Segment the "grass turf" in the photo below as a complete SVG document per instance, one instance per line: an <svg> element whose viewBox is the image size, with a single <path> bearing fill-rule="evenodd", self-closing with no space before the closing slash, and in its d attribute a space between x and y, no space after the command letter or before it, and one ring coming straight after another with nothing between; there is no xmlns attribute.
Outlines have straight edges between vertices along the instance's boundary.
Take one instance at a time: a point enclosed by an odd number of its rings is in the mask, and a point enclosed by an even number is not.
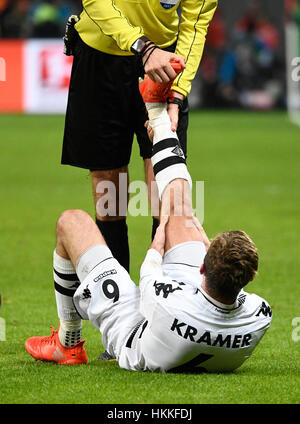
<svg viewBox="0 0 300 424"><path fill-rule="evenodd" d="M88 171L60 165L61 142L64 120L63 116L0 115L1 174L0 242L0 291L3 303L0 313L6 324L6 341L0 341L0 404L33 403L153 404L250 403L299 403L299 359L300 343L292 340L292 318L300 316L299 303L299 215L300 207L299 184L300 129L290 124L284 113L206 112L192 111L190 117L188 164L193 180L205 180L205 213L204 226L210 238L226 229L243 229L255 240L260 252L259 276L247 289L266 298L273 308L273 324L251 358L236 372L226 375L166 375L130 372L119 369L116 363L98 361L97 357L102 350L100 334L86 321L83 329L89 361L87 366L62 367L35 361L25 352L24 340L33 335L49 335L49 325L58 325L52 278L52 255L55 239L55 222L64 209L82 208L94 215ZM150 240L151 222L150 217L129 217L132 278L138 282L139 269ZM135 144L130 168L131 180L143 178L143 167Z"/></svg>

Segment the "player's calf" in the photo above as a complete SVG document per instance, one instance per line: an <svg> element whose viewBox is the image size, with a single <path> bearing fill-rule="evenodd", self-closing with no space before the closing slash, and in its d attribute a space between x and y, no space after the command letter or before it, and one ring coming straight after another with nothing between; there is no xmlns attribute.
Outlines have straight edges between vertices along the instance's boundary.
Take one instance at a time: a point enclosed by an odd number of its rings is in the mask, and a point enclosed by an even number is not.
<svg viewBox="0 0 300 424"><path fill-rule="evenodd" d="M167 106L163 104L158 107L149 110L149 124L153 130L154 135L153 138L152 162L155 178L157 183L160 200L161 199L164 191L170 182L176 179L182 179L188 181L190 188L192 187L192 181L186 165L186 161L185 156L181 147L176 133L171 130L171 122L167 112Z"/></svg>

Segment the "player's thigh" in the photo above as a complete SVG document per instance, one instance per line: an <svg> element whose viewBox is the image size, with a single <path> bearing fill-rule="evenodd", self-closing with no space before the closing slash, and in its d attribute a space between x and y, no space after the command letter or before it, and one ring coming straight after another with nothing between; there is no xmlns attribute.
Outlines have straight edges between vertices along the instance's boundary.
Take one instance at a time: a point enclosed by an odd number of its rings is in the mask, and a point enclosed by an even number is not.
<svg viewBox="0 0 300 424"><path fill-rule="evenodd" d="M74 303L78 312L82 318L90 320L93 325L101 331L103 345L111 355L115 355L117 360L122 347L126 341L133 329L142 318L139 311L140 293L138 288L131 279L128 272L122 267L116 259L112 257L110 249L104 247L99 258L99 262L96 267L89 269L91 261L87 254L81 258L77 268L89 271L74 295Z"/></svg>
<svg viewBox="0 0 300 424"><path fill-rule="evenodd" d="M107 170L92 170L91 175L93 194L97 218L101 220L111 221L126 217L128 201L128 192L129 176L128 167L127 165L117 169Z"/></svg>

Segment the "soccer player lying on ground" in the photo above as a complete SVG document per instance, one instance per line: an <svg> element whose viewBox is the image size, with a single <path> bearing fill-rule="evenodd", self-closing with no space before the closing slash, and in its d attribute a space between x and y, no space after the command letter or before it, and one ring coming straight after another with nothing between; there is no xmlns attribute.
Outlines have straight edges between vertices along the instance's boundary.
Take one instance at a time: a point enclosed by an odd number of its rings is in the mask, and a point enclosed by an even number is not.
<svg viewBox="0 0 300 424"><path fill-rule="evenodd" d="M258 256L256 246L244 231L227 231L220 234L210 242L198 220L192 215L191 192L191 179L175 133L171 131L170 120L166 110L165 97L153 88L151 80L145 79L141 91L149 113L149 123L153 137L153 152L152 161L161 201L161 221L141 268L139 286L135 285L127 272L113 257L93 219L85 211L71 210L63 213L57 222L57 242L54 254L54 273L56 300L60 321L59 330L52 330L52 335L45 337L32 337L26 341L26 349L35 359L55 362L59 364L82 364L88 361L81 337L81 319L89 320L101 332L103 345L110 355L114 356L121 367L130 370L171 372L228 372L238 368L251 354L270 325L272 312L266 301L257 295L244 292L243 288L255 277L258 266Z"/></svg>

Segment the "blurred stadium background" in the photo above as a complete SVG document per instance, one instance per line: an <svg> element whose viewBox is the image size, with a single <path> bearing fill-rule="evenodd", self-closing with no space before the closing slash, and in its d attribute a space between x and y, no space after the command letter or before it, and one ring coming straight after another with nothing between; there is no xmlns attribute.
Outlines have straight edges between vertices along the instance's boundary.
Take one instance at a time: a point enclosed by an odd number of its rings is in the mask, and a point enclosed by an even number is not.
<svg viewBox="0 0 300 424"><path fill-rule="evenodd" d="M287 68L291 66L291 59L299 56L299 39L300 8L298 0L265 0L261 1L245 0L220 1L218 11L210 27L204 56L190 96L190 104L192 108L239 108L264 110L289 108L288 92L294 89L286 78ZM72 59L62 55L62 39L67 18L72 14L79 14L81 10L81 0L0 0L0 58L2 58L2 80L6 78L6 84L0 83L0 112L60 113L64 112ZM298 109L300 101L295 98L292 104Z"/></svg>

